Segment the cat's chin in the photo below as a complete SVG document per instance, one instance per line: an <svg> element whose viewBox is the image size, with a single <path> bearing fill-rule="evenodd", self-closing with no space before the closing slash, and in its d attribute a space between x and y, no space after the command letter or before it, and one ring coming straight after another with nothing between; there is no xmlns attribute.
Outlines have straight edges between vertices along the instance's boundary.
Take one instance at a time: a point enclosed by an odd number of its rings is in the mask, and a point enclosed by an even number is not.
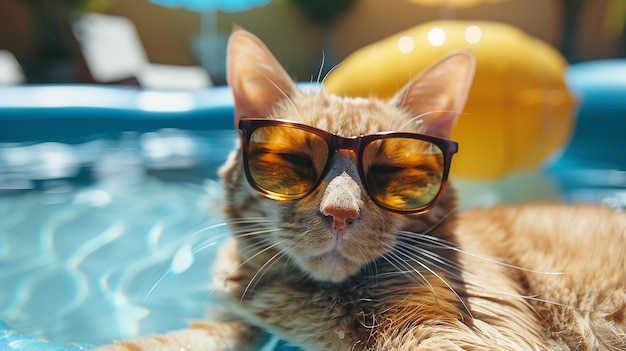
<svg viewBox="0 0 626 351"><path fill-rule="evenodd" d="M361 267L361 264L346 257L336 250L335 249L323 254L314 256L307 259L305 265L308 272L313 278L320 281L341 282L351 275L357 273Z"/></svg>

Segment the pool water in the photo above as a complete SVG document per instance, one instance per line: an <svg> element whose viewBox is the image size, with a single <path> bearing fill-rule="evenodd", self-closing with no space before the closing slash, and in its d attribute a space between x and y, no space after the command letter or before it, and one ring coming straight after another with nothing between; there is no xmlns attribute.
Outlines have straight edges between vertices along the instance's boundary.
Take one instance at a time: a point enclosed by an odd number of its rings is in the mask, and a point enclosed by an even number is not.
<svg viewBox="0 0 626 351"><path fill-rule="evenodd" d="M96 344L184 327L187 320L204 317L205 306L212 301L208 287L210 268L217 245L228 233L221 212L221 188L217 181L216 171L234 145L235 131L195 132L168 129L143 133L125 133L114 139L94 139L83 142L18 144L0 144L0 287L0 321L23 334L60 343Z"/></svg>

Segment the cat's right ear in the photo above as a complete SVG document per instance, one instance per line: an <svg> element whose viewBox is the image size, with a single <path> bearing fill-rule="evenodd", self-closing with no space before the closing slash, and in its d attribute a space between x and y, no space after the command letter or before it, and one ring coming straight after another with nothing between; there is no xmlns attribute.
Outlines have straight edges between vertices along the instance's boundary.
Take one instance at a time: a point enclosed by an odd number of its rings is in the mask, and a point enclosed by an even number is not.
<svg viewBox="0 0 626 351"><path fill-rule="evenodd" d="M239 27L235 27L229 39L227 54L227 80L234 95L235 111L235 126L241 118L266 117L278 102L293 96L297 89L294 82L260 39Z"/></svg>
<svg viewBox="0 0 626 351"><path fill-rule="evenodd" d="M442 58L427 68L398 92L392 101L396 106L411 112L413 117L421 117L417 120L420 124L422 133L448 138L459 116L463 111L472 84L475 68L475 60L470 51L456 51Z"/></svg>

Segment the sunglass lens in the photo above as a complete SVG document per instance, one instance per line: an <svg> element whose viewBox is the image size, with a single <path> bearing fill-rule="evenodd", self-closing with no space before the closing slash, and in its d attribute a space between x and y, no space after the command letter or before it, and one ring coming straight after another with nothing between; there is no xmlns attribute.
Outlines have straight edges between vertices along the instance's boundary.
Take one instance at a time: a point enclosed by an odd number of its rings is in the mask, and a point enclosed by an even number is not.
<svg viewBox="0 0 626 351"><path fill-rule="evenodd" d="M256 129L252 132L248 147L248 164L249 172L254 182L261 188L277 196L293 197L305 194L316 185L323 170L328 153L328 147L323 138L311 132L287 126L265 126Z"/></svg>
<svg viewBox="0 0 626 351"><path fill-rule="evenodd" d="M415 211L428 205L436 198L442 186L444 175L444 155L441 149L433 143L419 139L399 138L380 139L369 143L364 150L362 158L365 179L370 195L380 204L391 209L402 211Z"/></svg>

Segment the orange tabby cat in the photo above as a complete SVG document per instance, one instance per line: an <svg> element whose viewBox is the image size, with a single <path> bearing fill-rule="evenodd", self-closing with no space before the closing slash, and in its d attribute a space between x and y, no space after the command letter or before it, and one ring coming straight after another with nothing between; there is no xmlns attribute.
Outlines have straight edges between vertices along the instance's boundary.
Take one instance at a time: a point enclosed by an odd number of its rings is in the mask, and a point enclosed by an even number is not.
<svg viewBox="0 0 626 351"><path fill-rule="evenodd" d="M107 346L101 350L255 350L273 333L309 350L626 350L626 213L598 206L542 204L458 212L453 187L445 186L449 161L457 146L446 139L463 108L473 75L474 61L470 54L461 51L444 57L412 81L390 100L342 98L319 92L301 93L264 45L250 33L240 29L232 34L229 45L228 79L236 101L236 123L242 130L242 143L221 171L226 192L226 211L233 234L217 258L215 292L227 307L217 321L192 323L188 329Z"/></svg>

